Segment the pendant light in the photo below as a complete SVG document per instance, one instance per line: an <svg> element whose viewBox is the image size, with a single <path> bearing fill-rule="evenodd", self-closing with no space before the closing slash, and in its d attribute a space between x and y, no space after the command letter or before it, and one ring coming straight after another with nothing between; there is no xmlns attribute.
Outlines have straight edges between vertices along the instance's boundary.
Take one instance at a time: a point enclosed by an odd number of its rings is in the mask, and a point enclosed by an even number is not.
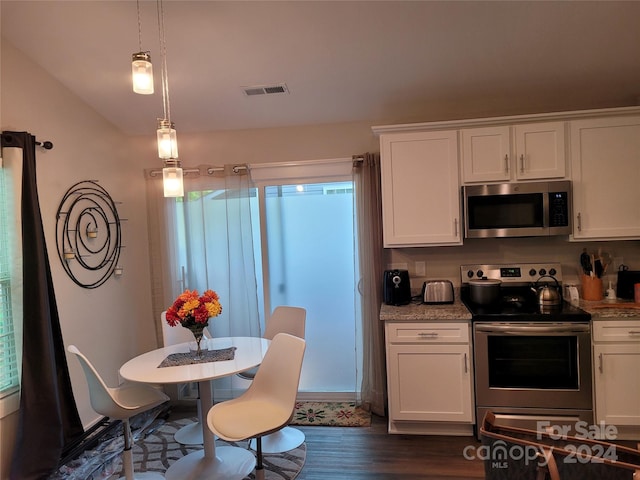
<svg viewBox="0 0 640 480"><path fill-rule="evenodd" d="M164 26L164 13L162 0L157 0L158 24L161 59L161 75L163 106L163 110L164 118L158 119L157 128L157 141L159 158L164 160L163 177L164 197L182 197L184 194L183 181L183 173L180 162L178 158L177 141L177 134L173 123L170 118L170 107L168 77L168 73L166 55L166 44Z"/></svg>
<svg viewBox="0 0 640 480"><path fill-rule="evenodd" d="M184 197L183 175L183 171L180 165L179 161L166 160L165 165L162 171L163 177L163 181L164 197Z"/></svg>
<svg viewBox="0 0 640 480"><path fill-rule="evenodd" d="M132 54L132 72L133 92L140 94L154 94L154 87L152 66L150 52L142 50L141 26L139 0L137 0L138 35L139 37L139 52Z"/></svg>

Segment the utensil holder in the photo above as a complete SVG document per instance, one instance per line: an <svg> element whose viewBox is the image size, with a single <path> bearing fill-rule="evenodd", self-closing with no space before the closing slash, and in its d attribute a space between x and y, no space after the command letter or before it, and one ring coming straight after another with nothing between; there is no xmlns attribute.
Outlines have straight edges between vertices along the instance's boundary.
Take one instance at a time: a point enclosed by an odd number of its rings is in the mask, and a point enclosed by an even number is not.
<svg viewBox="0 0 640 480"><path fill-rule="evenodd" d="M582 290L582 299L590 301L599 301L603 299L603 283L601 278L584 275L581 276Z"/></svg>

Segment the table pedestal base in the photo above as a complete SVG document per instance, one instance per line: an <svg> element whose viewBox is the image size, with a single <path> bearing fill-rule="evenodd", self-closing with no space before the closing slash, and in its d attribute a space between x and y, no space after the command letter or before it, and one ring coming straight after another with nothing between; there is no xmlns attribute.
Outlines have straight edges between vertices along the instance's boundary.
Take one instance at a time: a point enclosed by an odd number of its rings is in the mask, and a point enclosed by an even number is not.
<svg viewBox="0 0 640 480"><path fill-rule="evenodd" d="M215 449L215 458L208 458L204 456L204 451L196 451L178 460L169 467L165 474L165 480L211 480L215 479L228 480L241 480L251 473L255 467L256 461L254 454L244 448L228 446L220 446Z"/></svg>

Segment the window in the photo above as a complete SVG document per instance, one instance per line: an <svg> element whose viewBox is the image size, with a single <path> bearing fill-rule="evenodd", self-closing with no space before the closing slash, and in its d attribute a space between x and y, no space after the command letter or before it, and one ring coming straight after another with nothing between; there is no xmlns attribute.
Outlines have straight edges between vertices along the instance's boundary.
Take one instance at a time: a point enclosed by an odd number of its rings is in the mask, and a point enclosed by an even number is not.
<svg viewBox="0 0 640 480"><path fill-rule="evenodd" d="M17 391L19 384L19 378L12 303L12 280L11 276L12 268L11 261L13 249L11 243L14 230L14 213L11 184L11 178L6 168L0 168L0 399L5 397Z"/></svg>

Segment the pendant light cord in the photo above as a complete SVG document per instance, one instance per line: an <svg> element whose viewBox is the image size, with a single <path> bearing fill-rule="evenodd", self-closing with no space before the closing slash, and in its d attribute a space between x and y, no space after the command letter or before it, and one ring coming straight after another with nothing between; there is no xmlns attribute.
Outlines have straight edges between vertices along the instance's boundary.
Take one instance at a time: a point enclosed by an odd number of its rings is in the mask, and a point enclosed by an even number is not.
<svg viewBox="0 0 640 480"><path fill-rule="evenodd" d="M139 52L142 52L142 42L141 37L142 39L141 28L141 22L140 9L139 0L136 0L137 10L138 29L139 45Z"/></svg>
<svg viewBox="0 0 640 480"><path fill-rule="evenodd" d="M159 33L159 40L162 60L161 61L161 81L162 85L163 107L164 119L170 123L170 104L169 97L168 74L166 55L166 46L164 26L164 14L162 0L157 0L158 27Z"/></svg>

